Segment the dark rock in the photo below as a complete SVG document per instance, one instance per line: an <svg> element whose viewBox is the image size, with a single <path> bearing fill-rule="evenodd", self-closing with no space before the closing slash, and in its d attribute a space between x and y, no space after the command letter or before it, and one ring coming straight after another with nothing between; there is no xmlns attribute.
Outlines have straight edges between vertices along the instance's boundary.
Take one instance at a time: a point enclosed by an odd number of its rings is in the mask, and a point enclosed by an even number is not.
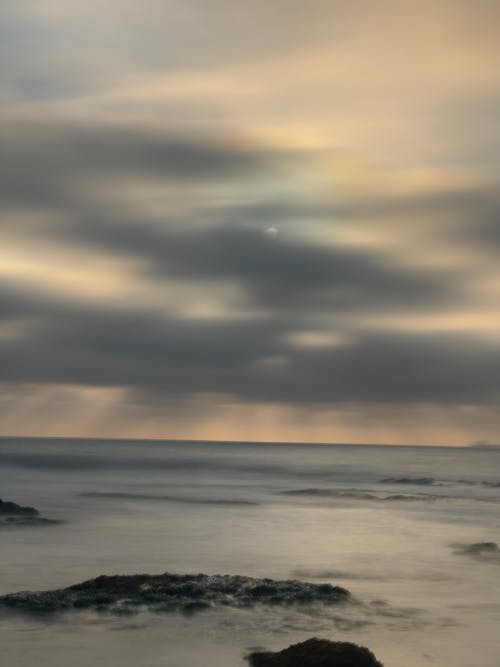
<svg viewBox="0 0 500 667"><path fill-rule="evenodd" d="M483 542L481 543L476 543L469 545L468 550L477 553L482 553L486 552L490 553L492 552L496 552L500 549L497 544L493 542Z"/></svg>
<svg viewBox="0 0 500 667"><path fill-rule="evenodd" d="M38 516L39 512L35 508L31 507L24 507L17 504L13 502L4 501L0 499L0 515L19 516Z"/></svg>
<svg viewBox="0 0 500 667"><path fill-rule="evenodd" d="M61 522L49 519L42 518L39 513L35 508L21 506L13 502L5 502L0 499L0 527L11 526L37 526L54 525Z"/></svg>
<svg viewBox="0 0 500 667"><path fill-rule="evenodd" d="M0 606L25 611L55 611L79 608L107 609L119 613L143 606L154 611L181 611L187 613L220 605L236 607L249 607L257 604L276 605L310 604L315 603L330 605L350 601L350 594L346 589L328 584L315 584L293 580L284 581L229 575L178 575L166 573L159 575L124 575L102 576L62 589L40 592L24 592L0 596Z"/></svg>
<svg viewBox="0 0 500 667"><path fill-rule="evenodd" d="M292 645L279 652L261 652L251 653L248 657L251 667L384 667L367 648L346 642L335 642L324 639L313 638L303 642Z"/></svg>

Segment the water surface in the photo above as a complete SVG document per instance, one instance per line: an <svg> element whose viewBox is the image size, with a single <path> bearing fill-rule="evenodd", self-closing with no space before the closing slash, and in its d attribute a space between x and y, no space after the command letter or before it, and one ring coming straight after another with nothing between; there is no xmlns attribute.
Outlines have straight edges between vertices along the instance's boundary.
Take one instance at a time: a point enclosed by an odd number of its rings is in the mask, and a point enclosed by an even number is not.
<svg viewBox="0 0 500 667"><path fill-rule="evenodd" d="M500 620L500 559L493 554L469 554L456 546L500 539L500 451L476 448L282 445L27 439L0 439L0 498L37 507L46 517L62 521L54 526L0 528L0 593L61 587L102 574L163 573L221 573L327 582L347 587L360 603L348 608L302 608L216 609L186 617L178 614L156 615L146 612L125 618L88 612L71 613L53 618L19 617L3 612L0 617L0 640L7 665L47 667L96 665L193 667L207 664L242 667L244 653L255 647L280 648L314 635L363 643L387 666L497 667L500 644L496 629Z"/></svg>

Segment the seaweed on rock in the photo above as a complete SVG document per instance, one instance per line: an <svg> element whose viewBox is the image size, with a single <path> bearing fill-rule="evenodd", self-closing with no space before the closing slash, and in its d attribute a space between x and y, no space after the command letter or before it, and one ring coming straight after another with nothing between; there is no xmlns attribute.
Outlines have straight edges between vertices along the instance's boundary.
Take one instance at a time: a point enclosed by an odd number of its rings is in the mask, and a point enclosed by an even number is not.
<svg viewBox="0 0 500 667"><path fill-rule="evenodd" d="M142 607L155 611L174 611L191 612L217 606L250 607L257 604L278 605L308 604L319 603L330 605L348 601L351 595L346 589L328 584L315 584L293 580L282 581L231 575L180 575L166 573L158 575L149 574L101 576L66 588L39 592L22 592L0 596L0 607L29 612L51 612L86 608L123 613Z"/></svg>

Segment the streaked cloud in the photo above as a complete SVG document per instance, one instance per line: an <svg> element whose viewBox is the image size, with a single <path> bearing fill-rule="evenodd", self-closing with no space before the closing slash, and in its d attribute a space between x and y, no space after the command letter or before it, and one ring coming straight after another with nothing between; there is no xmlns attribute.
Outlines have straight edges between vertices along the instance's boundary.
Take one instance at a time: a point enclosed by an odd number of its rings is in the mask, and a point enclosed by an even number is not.
<svg viewBox="0 0 500 667"><path fill-rule="evenodd" d="M219 438L463 443L481 438L495 439L500 423L495 407L500 397L498 314L500 214L498 8L490 1L388 2L287 1L260 2L180 0L108 3L27 0L17 5L0 0L0 120L4 129L0 154L0 368L0 406L5 432Z"/></svg>

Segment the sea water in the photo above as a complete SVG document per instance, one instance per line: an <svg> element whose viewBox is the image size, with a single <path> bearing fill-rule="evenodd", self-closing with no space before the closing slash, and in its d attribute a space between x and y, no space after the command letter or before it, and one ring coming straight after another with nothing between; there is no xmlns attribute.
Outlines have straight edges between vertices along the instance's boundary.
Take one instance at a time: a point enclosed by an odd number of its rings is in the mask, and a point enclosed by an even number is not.
<svg viewBox="0 0 500 667"><path fill-rule="evenodd" d="M54 616L22 616L3 610L0 615L0 663L14 667L137 667L242 667L245 654L259 646L277 650L312 636L351 641L368 646L387 667L498 667L500 651L500 555L493 552L471 553L468 544L500 541L500 451L493 448L468 448L127 441L2 438L0 442L0 498L39 508L42 515L60 523L43 526L0 526L0 594L64 587L102 574L171 573L232 574L333 583L349 589L357 603L338 607L304 606L212 609L187 616L178 613L156 614L146 611L121 618L106 612L69 612Z"/></svg>

